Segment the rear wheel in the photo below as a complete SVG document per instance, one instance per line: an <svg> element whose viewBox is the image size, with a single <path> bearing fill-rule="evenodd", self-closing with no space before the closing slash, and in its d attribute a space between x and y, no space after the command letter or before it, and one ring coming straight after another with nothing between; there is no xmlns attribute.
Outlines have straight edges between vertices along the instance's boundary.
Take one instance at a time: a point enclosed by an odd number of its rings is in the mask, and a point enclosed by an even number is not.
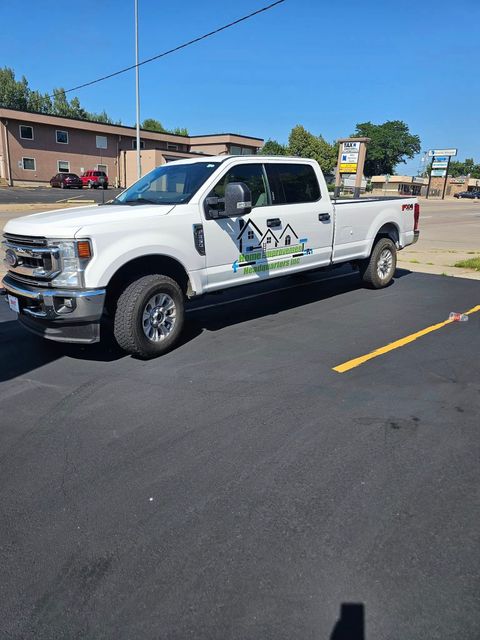
<svg viewBox="0 0 480 640"><path fill-rule="evenodd" d="M395 243L390 238L380 238L374 246L370 258L364 261L360 265L360 271L363 282L370 288L378 289L387 286L391 281L395 272L397 257L397 252Z"/></svg>
<svg viewBox="0 0 480 640"><path fill-rule="evenodd" d="M144 358L151 358L159 356L172 349L181 334L184 321L184 295L179 285L171 278L158 274L152 274L140 278L127 286L118 299L114 316L114 335L120 347L129 353Z"/></svg>

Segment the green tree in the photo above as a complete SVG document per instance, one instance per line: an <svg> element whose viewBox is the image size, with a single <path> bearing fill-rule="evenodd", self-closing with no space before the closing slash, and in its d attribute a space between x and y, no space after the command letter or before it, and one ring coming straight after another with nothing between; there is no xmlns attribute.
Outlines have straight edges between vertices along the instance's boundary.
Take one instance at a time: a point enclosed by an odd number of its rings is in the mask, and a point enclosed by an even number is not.
<svg viewBox="0 0 480 640"><path fill-rule="evenodd" d="M324 172L328 173L332 172L336 164L338 149L338 145L329 143L321 136L316 136L307 130L301 125L296 125L291 131L289 137L288 144L284 145L275 140L268 139L260 151L261 155L281 155L311 158L317 160Z"/></svg>
<svg viewBox="0 0 480 640"><path fill-rule="evenodd" d="M160 121L157 120L152 118L146 118L141 124L141 128L146 130L160 132L167 132L167 131L163 126Z"/></svg>
<svg viewBox="0 0 480 640"><path fill-rule="evenodd" d="M53 115L58 115L87 120L92 120L104 123L113 123L104 110L99 114L87 112L81 105L79 100L76 96L69 101L63 88L53 89L53 99L47 94L42 94L38 91L30 89L24 76L20 80L16 80L14 71L9 67L0 68L0 106L10 108Z"/></svg>
<svg viewBox="0 0 480 640"><path fill-rule="evenodd" d="M396 166L401 163L406 163L406 159L410 159L420 152L421 145L419 136L410 133L408 126L403 121L395 120L378 125L370 122L358 123L353 137L368 137L372 140L367 147L367 153L364 171L365 175L369 177L373 175L394 174Z"/></svg>
<svg viewBox="0 0 480 640"><path fill-rule="evenodd" d="M74 112L70 105L66 96L65 90L62 88L57 88L53 90L52 114L55 115L70 117L75 117Z"/></svg>
<svg viewBox="0 0 480 640"><path fill-rule="evenodd" d="M187 128L183 127L176 127L170 132L173 134L183 136L189 136L189 132L188 132Z"/></svg>
<svg viewBox="0 0 480 640"><path fill-rule="evenodd" d="M75 96L71 101L69 107L70 115L75 118L82 119L94 119L89 116L94 114L89 114L86 110L81 107L79 99Z"/></svg>
<svg viewBox="0 0 480 640"><path fill-rule="evenodd" d="M112 119L108 116L104 109L103 111L98 114L94 113L90 113L88 119L93 120L100 123L110 124L114 124L113 123Z"/></svg>
<svg viewBox="0 0 480 640"><path fill-rule="evenodd" d="M472 158L466 158L464 162L458 161L451 161L449 166L448 173L453 177L464 176L469 175L473 178L480 178L480 164L475 164L474 159ZM430 165L428 170L430 173Z"/></svg>
<svg viewBox="0 0 480 640"><path fill-rule="evenodd" d="M25 77L18 81L16 80L14 71L10 68L5 67L0 70L0 106L14 109L27 110L28 106L29 90L27 81Z"/></svg>
<svg viewBox="0 0 480 640"><path fill-rule="evenodd" d="M301 125L297 125L292 129L289 137L288 150L290 155L315 159L320 165L324 173L331 173L336 165L338 150L338 146L327 142L322 136L316 136L307 130Z"/></svg>
<svg viewBox="0 0 480 640"><path fill-rule="evenodd" d="M284 156L288 155L288 150L287 146L283 145L275 140L268 139L264 144L259 153L262 155L271 156Z"/></svg>
<svg viewBox="0 0 480 640"><path fill-rule="evenodd" d="M52 102L50 98L47 94L44 95L37 91L30 91L28 98L28 105L27 110L29 111L48 114L52 112Z"/></svg>

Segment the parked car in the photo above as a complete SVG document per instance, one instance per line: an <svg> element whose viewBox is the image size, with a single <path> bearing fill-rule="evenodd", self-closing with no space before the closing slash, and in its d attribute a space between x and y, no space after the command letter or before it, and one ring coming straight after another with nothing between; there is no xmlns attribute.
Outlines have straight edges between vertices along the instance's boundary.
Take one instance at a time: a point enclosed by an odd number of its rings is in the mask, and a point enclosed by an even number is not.
<svg viewBox="0 0 480 640"><path fill-rule="evenodd" d="M89 188L94 188L103 187L104 189L108 189L108 178L107 174L103 171L93 170L89 170L81 174L81 179L83 184Z"/></svg>
<svg viewBox="0 0 480 640"><path fill-rule="evenodd" d="M418 240L420 207L415 197L331 200L320 166L313 159L280 157L214 156L173 162L156 168L101 208L94 206L40 214L8 220L4 232L8 269L2 283L10 306L26 328L51 340L89 344L100 340L100 323L105 318L119 345L129 353L146 358L163 354L177 343L185 320L185 300L240 285L344 263L355 265L365 285L377 289L387 286L395 275L397 251ZM369 296L364 305L374 304ZM291 331L298 329L299 319Z"/></svg>
<svg viewBox="0 0 480 640"><path fill-rule="evenodd" d="M49 184L53 187L68 188L77 188L81 189L83 187L83 183L81 179L77 174L71 173L59 173L52 177Z"/></svg>
<svg viewBox="0 0 480 640"><path fill-rule="evenodd" d="M480 199L480 191L464 191L456 193L455 192L454 197L457 198Z"/></svg>

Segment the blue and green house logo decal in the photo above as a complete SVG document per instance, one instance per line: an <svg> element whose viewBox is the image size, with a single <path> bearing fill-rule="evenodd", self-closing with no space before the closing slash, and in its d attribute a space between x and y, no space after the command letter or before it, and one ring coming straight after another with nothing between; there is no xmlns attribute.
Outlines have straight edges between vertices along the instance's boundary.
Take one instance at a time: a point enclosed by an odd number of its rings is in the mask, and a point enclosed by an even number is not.
<svg viewBox="0 0 480 640"><path fill-rule="evenodd" d="M265 272L275 269L283 268L299 264L302 256L313 253L313 249L305 248L309 238L299 238L289 223L278 237L270 228L264 234L252 220L248 218L248 221L240 220L240 230L237 240L239 244L239 258L231 265L235 274L242 268L244 275Z"/></svg>

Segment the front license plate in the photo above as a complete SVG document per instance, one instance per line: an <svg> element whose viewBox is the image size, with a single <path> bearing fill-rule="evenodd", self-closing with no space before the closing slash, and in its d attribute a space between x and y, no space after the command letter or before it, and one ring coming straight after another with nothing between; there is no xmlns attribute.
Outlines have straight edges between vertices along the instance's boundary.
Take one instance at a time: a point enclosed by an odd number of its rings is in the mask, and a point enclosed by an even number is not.
<svg viewBox="0 0 480 640"><path fill-rule="evenodd" d="M8 295L8 303L11 310L17 313L20 313L19 304L19 299L11 295Z"/></svg>

